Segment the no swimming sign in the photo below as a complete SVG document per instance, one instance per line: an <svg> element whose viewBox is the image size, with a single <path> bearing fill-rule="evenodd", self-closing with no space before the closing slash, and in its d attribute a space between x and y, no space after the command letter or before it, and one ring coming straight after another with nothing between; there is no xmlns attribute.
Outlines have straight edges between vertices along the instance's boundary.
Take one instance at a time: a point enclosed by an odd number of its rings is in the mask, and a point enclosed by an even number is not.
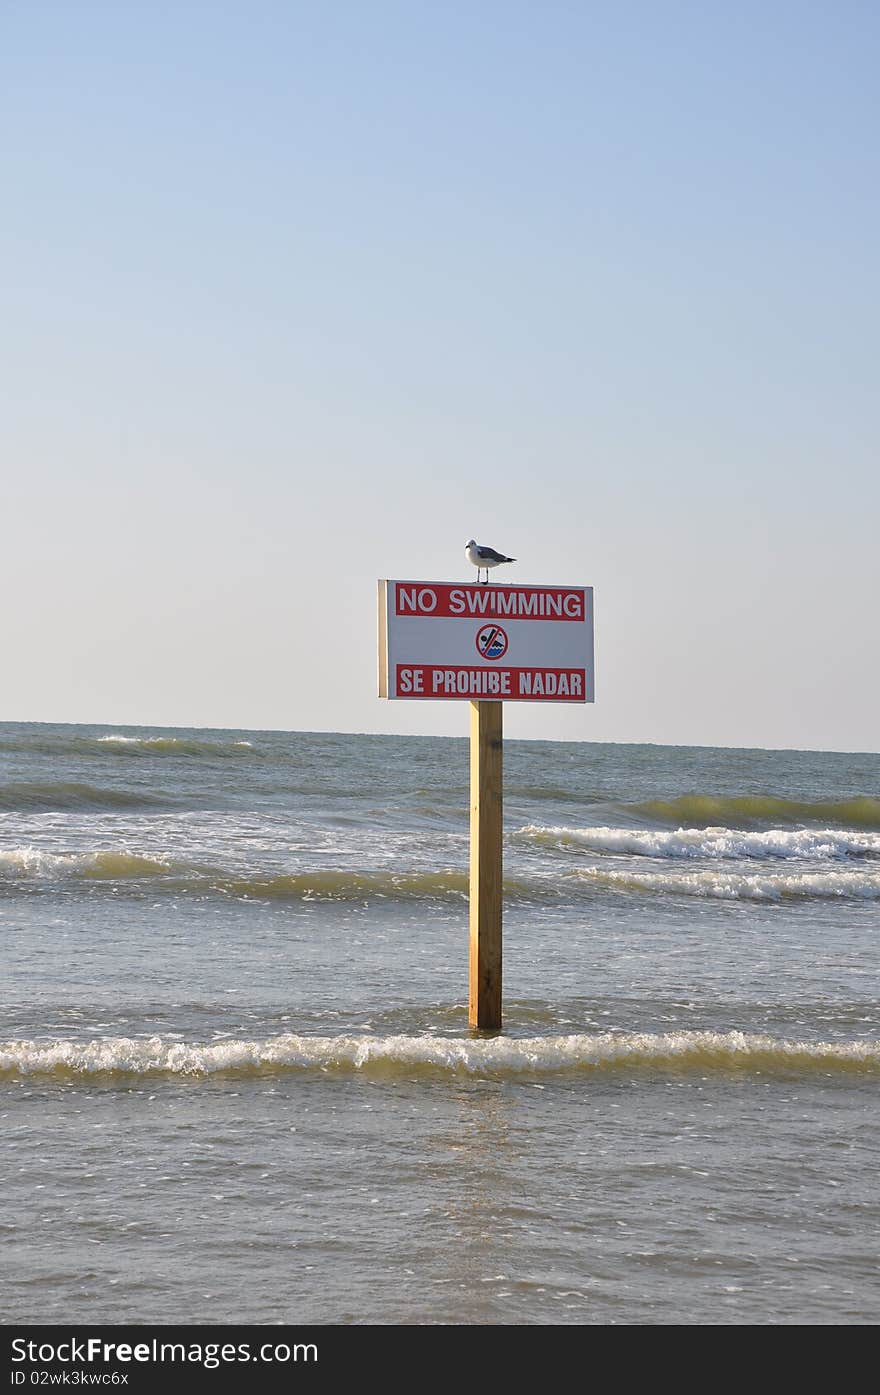
<svg viewBox="0 0 880 1395"><path fill-rule="evenodd" d="M593 594L591 587L490 585L388 580L379 580L379 696L394 699L555 702L583 703L594 701Z"/></svg>

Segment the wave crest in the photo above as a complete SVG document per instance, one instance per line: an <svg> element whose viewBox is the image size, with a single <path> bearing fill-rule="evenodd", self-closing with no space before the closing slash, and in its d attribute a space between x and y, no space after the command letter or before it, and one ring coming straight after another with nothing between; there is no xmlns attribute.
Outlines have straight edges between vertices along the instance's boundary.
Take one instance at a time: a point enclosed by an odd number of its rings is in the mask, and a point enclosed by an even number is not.
<svg viewBox="0 0 880 1395"><path fill-rule="evenodd" d="M56 880L70 877L89 880L119 880L166 876L176 868L172 861L147 857L124 851L102 851L86 853L50 853L33 847L23 847L0 852L0 871L5 871L8 875L47 880Z"/></svg>
<svg viewBox="0 0 880 1395"><path fill-rule="evenodd" d="M867 900L880 899L880 873L864 873L852 871L836 871L793 874L748 874L712 870L675 873L659 873L583 868L570 875L580 880L607 888L661 895L693 896L713 899L776 902L814 898L835 899L853 898Z"/></svg>
<svg viewBox="0 0 880 1395"><path fill-rule="evenodd" d="M130 809L163 806L171 802L163 796L140 791L97 787L87 783L77 782L18 782L0 787L0 810L8 811L33 810L55 811L60 810L77 810Z"/></svg>
<svg viewBox="0 0 880 1395"><path fill-rule="evenodd" d="M127 850L105 850L76 853L50 853L34 847L21 847L0 852L0 875L15 881L17 890L28 884L35 887L58 882L148 882L151 892L164 891L176 894L214 894L245 899L272 899L358 901L375 898L406 899L423 897L464 898L468 890L468 873L453 870L406 873L387 870L357 870L319 869L288 873L233 873L219 868L168 858L144 856ZM524 883L505 882L505 889L514 894L525 891Z"/></svg>
<svg viewBox="0 0 880 1395"><path fill-rule="evenodd" d="M835 822L847 827L880 829L880 799L866 796L858 796L842 799L794 800L768 795L755 795L724 797L696 794L688 794L669 800L651 800L627 806L634 813L660 819L665 822L704 828L711 826L774 822L795 823L804 821L828 823Z"/></svg>
<svg viewBox="0 0 880 1395"><path fill-rule="evenodd" d="M880 1070L880 1042L811 1042L782 1040L734 1032L629 1033L521 1038L472 1039L425 1036L368 1037L364 1036L307 1037L288 1034L261 1041L228 1041L208 1045L168 1042L157 1036L148 1039L112 1038L83 1042L60 1040L50 1042L16 1041L0 1045L0 1076L10 1079L34 1075L82 1078L111 1074L205 1077L222 1073L251 1075L282 1071L361 1072L392 1075L426 1073L517 1076L531 1073L630 1069L810 1072L872 1072Z"/></svg>
<svg viewBox="0 0 880 1395"><path fill-rule="evenodd" d="M125 754L184 755L208 755L222 757L249 755L255 750L250 740L209 740L164 736L143 736L133 737L122 734L110 734L93 739L98 746Z"/></svg>

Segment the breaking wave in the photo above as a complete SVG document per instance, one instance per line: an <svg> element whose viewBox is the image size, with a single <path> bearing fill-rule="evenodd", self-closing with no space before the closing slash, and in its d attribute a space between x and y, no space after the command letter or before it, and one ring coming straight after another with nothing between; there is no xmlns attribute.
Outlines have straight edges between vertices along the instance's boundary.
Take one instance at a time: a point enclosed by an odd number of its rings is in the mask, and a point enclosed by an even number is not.
<svg viewBox="0 0 880 1395"><path fill-rule="evenodd" d="M689 794L669 800L652 800L626 806L631 812L682 825L700 827L770 822L795 823L804 821L841 824L845 827L880 829L880 799L864 796L843 799L793 800L767 795L724 797L696 794Z"/></svg>
<svg viewBox="0 0 880 1395"><path fill-rule="evenodd" d="M146 857L126 851L103 851L83 853L50 853L37 848L23 847L0 852L0 873L10 877L39 881L63 880L68 878L91 880L123 880L133 878L166 877L176 871L196 869L169 860Z"/></svg>
<svg viewBox="0 0 880 1395"><path fill-rule="evenodd" d="M880 834L850 833L844 830L793 830L775 829L763 832L732 829L724 827L680 828L675 831L641 831L607 827L585 828L529 826L518 831L517 838L547 845L581 847L593 852L679 859L791 859L822 858L835 860L856 857L880 857Z"/></svg>
<svg viewBox="0 0 880 1395"><path fill-rule="evenodd" d="M749 1073L872 1073L880 1071L880 1042L813 1042L781 1040L735 1032L687 1032L664 1034L618 1033L521 1038L466 1039L428 1036L371 1037L359 1035L324 1037L281 1035L262 1041L232 1040L210 1044L188 1044L152 1039L112 1038L83 1042L60 1040L43 1043L25 1040L0 1044L0 1078L48 1076L74 1080L110 1074L203 1077L226 1073L250 1076L282 1072L313 1071L383 1075L453 1074L515 1077L530 1074L578 1071L597 1073L643 1068L665 1071L713 1070Z"/></svg>
<svg viewBox="0 0 880 1395"><path fill-rule="evenodd" d="M130 735L122 732L100 735L76 729L44 732L36 726L21 734L0 731L0 750L20 754L47 754L59 759L65 756L95 757L138 756L172 756L245 757L260 754L257 743L233 733L193 735L144 734Z"/></svg>
<svg viewBox="0 0 880 1395"><path fill-rule="evenodd" d="M142 736L134 737L121 734L111 734L95 738L95 745L128 754L183 755L241 756L251 754L254 749L253 742L246 740L207 740L161 736Z"/></svg>
<svg viewBox="0 0 880 1395"><path fill-rule="evenodd" d="M468 897L468 873L454 868L414 871L362 868L320 868L280 872L248 870L242 872L167 856L151 856L128 850L98 850L83 852L48 852L33 846L0 851L0 891L12 894L105 886L114 893L219 896L243 900L329 901L359 903L375 900L462 900ZM717 868L689 871L616 870L603 867L579 867L572 871L503 878L503 893L507 900L534 903L587 894L597 889L732 900L777 901L810 898L880 899L880 870L833 870L796 873L749 873Z"/></svg>
<svg viewBox="0 0 880 1395"><path fill-rule="evenodd" d="M419 898L462 898L468 894L468 874L454 870L405 873L387 870L325 869L280 874L240 874L192 862L144 856L128 851L98 851L79 853L51 853L35 848L25 847L0 852L0 883L12 881L17 891L61 883L147 883L152 894L163 890L175 894L214 894L243 899L272 899L358 901L374 898L402 899ZM528 892L526 884L513 880L505 882L505 890L515 895Z"/></svg>
<svg viewBox="0 0 880 1395"><path fill-rule="evenodd" d="M624 871L584 868L570 875L587 883L606 888L660 895L692 896L712 899L772 902L812 898L831 899L853 898L867 900L880 899L880 873L864 873L856 871L835 871L794 874L749 874L713 870L673 873Z"/></svg>

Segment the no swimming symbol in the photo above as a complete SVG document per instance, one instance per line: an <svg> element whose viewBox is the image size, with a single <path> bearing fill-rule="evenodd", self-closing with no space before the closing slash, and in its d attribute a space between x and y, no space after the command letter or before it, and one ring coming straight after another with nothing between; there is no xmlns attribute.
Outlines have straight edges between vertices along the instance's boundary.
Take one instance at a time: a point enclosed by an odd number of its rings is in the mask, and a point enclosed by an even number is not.
<svg viewBox="0 0 880 1395"><path fill-rule="evenodd" d="M476 648L484 659L497 660L503 657L507 651L508 645L508 637L506 631L498 625L489 624L480 628L476 636Z"/></svg>

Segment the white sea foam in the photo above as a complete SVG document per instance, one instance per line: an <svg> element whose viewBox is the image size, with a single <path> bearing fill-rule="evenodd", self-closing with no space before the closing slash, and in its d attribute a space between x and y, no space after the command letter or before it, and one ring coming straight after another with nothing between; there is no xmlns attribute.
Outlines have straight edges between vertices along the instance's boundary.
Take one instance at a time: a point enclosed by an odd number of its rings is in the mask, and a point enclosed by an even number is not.
<svg viewBox="0 0 880 1395"><path fill-rule="evenodd" d="M182 738L157 736L143 737L133 737L118 733L112 733L95 739L100 744L110 744L144 746L149 747L170 748L175 746L182 747L193 744ZM234 744L251 744L237 742Z"/></svg>
<svg viewBox="0 0 880 1395"><path fill-rule="evenodd" d="M611 827L579 828L528 825L517 835L535 842L582 847L594 852L680 859L840 859L862 856L880 856L880 834L836 829L811 830L801 829L793 830L775 829L762 832L715 827L701 829L681 828L674 831L632 830Z"/></svg>
<svg viewBox="0 0 880 1395"><path fill-rule="evenodd" d="M89 855L52 853L39 848L30 846L21 846L11 849L0 850L0 874L17 875L40 878L47 878L69 875L89 865L94 859Z"/></svg>
<svg viewBox="0 0 880 1395"><path fill-rule="evenodd" d="M229 740L205 738L193 738L174 736L130 736L119 733L114 733L95 738L97 744L121 747L131 747L158 754L220 755L232 751L253 749L253 742L246 739Z"/></svg>
<svg viewBox="0 0 880 1395"><path fill-rule="evenodd" d="M433 1071L479 1074L516 1074L584 1069L599 1070L631 1066L767 1069L771 1068L880 1069L880 1042L781 1040L733 1031L724 1033L705 1032L572 1034L545 1037L472 1039L428 1036L371 1037L356 1035L321 1037L282 1035L260 1041L231 1040L212 1044L185 1044L161 1039L112 1038L81 1042L62 1039L44 1043L24 1040L0 1044L0 1074L8 1077L55 1074L87 1077L103 1073L164 1074L195 1077L225 1072L253 1073L280 1069L390 1073Z"/></svg>
<svg viewBox="0 0 880 1395"><path fill-rule="evenodd" d="M717 870L671 873L608 870L601 868L582 868L572 875L578 879L609 887L658 894L669 894L729 900L764 901L810 898L835 898L880 899L880 873L866 873L858 871L835 871L792 874L749 874Z"/></svg>

